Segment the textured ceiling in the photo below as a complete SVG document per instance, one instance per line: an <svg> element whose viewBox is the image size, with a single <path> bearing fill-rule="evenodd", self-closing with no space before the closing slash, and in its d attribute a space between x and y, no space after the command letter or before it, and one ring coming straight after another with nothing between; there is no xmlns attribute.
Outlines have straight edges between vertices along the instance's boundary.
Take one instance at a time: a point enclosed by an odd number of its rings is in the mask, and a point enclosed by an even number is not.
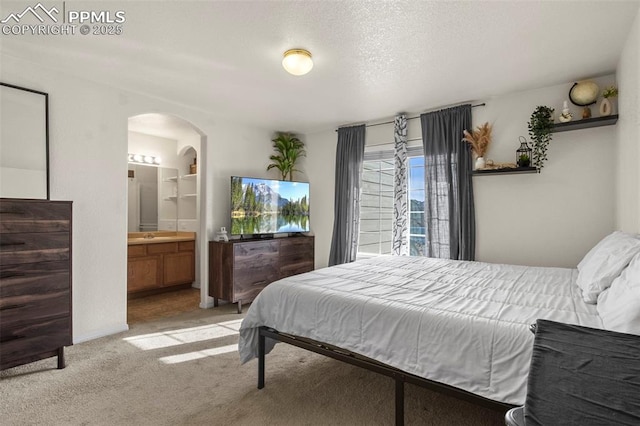
<svg viewBox="0 0 640 426"><path fill-rule="evenodd" d="M93 10L125 10L126 19L122 36L2 36L1 52L85 78L196 108L218 117L275 130L310 132L348 124L385 118L401 111L414 113L446 105L577 80L614 71L640 2L598 1L474 1L470 2L436 1L377 2L363 1L268 1L196 2L176 1L154 2L66 2L70 8ZM284 50L301 47L312 51L315 66L307 76L290 76L280 67ZM3 2L0 10L2 17L28 3Z"/></svg>

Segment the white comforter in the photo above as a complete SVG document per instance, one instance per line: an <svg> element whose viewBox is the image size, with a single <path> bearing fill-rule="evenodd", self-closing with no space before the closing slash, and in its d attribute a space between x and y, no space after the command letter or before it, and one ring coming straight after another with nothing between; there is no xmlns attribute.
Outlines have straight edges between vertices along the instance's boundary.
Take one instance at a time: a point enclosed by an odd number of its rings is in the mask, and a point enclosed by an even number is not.
<svg viewBox="0 0 640 426"><path fill-rule="evenodd" d="M539 318L599 328L603 326L594 305L585 304L576 283L577 269L530 267L412 257L384 256L314 271L281 280L266 287L252 304L240 329L239 353L243 363L258 355L258 326L269 326L281 332L309 338L355 352L415 375L457 387L496 401L519 405L524 403L533 336L527 328ZM276 344L267 338L267 353Z"/></svg>

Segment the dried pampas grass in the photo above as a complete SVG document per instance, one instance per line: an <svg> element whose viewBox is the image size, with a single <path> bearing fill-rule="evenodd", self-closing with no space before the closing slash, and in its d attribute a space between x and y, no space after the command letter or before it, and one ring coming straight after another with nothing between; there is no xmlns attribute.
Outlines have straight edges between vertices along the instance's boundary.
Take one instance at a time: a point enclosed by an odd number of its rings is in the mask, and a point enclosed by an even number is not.
<svg viewBox="0 0 640 426"><path fill-rule="evenodd" d="M484 157L485 154L491 141L492 126L487 122L482 125L477 127L471 134L466 130L464 130L464 138L461 140L468 142L471 146L474 153L479 157Z"/></svg>

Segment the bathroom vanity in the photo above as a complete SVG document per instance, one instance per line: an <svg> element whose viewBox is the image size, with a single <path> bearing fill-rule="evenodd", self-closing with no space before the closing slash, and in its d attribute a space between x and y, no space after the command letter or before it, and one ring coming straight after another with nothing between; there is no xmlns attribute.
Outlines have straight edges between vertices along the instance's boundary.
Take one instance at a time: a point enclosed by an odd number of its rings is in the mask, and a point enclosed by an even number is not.
<svg viewBox="0 0 640 426"><path fill-rule="evenodd" d="M127 286L128 294L132 294L170 289L179 286L189 286L195 279L195 232L184 232L158 231L160 232L144 233L128 233L128 253Z"/></svg>

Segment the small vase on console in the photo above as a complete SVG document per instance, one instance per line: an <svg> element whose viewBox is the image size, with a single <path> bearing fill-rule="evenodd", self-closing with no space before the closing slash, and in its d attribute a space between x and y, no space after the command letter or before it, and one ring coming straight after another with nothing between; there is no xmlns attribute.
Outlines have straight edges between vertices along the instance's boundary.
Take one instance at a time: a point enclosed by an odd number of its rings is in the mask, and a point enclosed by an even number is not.
<svg viewBox="0 0 640 426"><path fill-rule="evenodd" d="M476 161L475 162L475 170L484 169L486 166L486 162L484 157L477 157Z"/></svg>

